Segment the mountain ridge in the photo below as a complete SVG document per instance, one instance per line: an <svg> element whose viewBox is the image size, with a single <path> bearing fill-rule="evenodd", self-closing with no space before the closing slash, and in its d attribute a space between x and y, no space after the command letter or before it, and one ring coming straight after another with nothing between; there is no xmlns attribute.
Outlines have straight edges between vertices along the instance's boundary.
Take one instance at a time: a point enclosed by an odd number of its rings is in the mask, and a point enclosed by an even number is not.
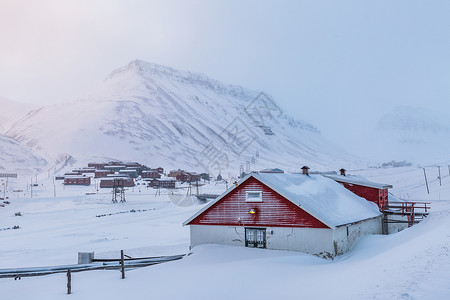
<svg viewBox="0 0 450 300"><path fill-rule="evenodd" d="M249 90L239 86L224 84L203 74L177 70L167 67L136 60L123 67L115 70L94 90L80 100L46 106L32 112L21 122L16 124L8 131L8 135L23 143L50 161L66 152L81 162L104 157L126 160L137 160L152 165L163 165L175 168L192 168L213 173L236 172L244 167L252 170L270 167L297 168L301 164L308 164L312 167L326 169L358 164L356 157L344 153L325 139L314 125L289 116L279 108L271 97L264 93ZM213 148L222 158L224 166L221 170L214 169L214 162L205 154Z"/></svg>

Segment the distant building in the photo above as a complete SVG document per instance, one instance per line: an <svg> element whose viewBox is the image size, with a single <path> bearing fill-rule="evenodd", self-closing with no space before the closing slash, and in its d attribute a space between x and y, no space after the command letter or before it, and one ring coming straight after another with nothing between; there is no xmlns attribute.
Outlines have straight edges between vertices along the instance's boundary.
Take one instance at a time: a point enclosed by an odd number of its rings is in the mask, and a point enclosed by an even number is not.
<svg viewBox="0 0 450 300"><path fill-rule="evenodd" d="M177 170L171 170L168 175L168 177L172 177L176 178L179 175L183 174L186 171L179 169Z"/></svg>
<svg viewBox="0 0 450 300"><path fill-rule="evenodd" d="M102 163L90 162L92 163L88 163L88 167L94 168L98 170L103 170L106 164L107 163Z"/></svg>
<svg viewBox="0 0 450 300"><path fill-rule="evenodd" d="M202 175L194 172L182 172L182 173L176 176L176 178L178 181L185 182L193 182L200 181Z"/></svg>
<svg viewBox="0 0 450 300"><path fill-rule="evenodd" d="M77 172L67 172L63 175L66 176L70 176L81 175L81 172L75 171Z"/></svg>
<svg viewBox="0 0 450 300"><path fill-rule="evenodd" d="M87 186L90 185L91 181L91 178L87 176L73 175L69 175L64 177L64 185L83 185Z"/></svg>
<svg viewBox="0 0 450 300"><path fill-rule="evenodd" d="M176 185L176 180L173 178L161 178L163 179L157 178L153 178L148 181L148 186L155 188L156 188L175 189Z"/></svg>
<svg viewBox="0 0 450 300"><path fill-rule="evenodd" d="M158 169L149 169L151 170L142 171L141 176L143 178L160 178L161 176L161 174Z"/></svg>
<svg viewBox="0 0 450 300"><path fill-rule="evenodd" d="M120 172L118 171L126 169L126 165L107 165L104 168L105 170L109 170L115 172Z"/></svg>
<svg viewBox="0 0 450 300"><path fill-rule="evenodd" d="M134 169L127 169L123 170L120 170L118 173L124 176L125 176L133 178L137 178L138 176L138 170Z"/></svg>
<svg viewBox="0 0 450 300"><path fill-rule="evenodd" d="M98 178L100 178L108 176L110 174L114 174L114 171L110 170L96 170L95 172L95 176L93 177Z"/></svg>
<svg viewBox="0 0 450 300"><path fill-rule="evenodd" d="M135 186L134 180L133 178L125 177L111 177L113 178L109 178L101 179L100 184L100 188L113 188L115 184L117 186L131 187Z"/></svg>

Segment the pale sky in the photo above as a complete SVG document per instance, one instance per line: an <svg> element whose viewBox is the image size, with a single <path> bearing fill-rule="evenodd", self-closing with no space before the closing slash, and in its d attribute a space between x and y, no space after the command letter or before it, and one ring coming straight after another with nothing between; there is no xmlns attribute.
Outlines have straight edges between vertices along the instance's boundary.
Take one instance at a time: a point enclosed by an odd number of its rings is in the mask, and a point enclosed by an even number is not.
<svg viewBox="0 0 450 300"><path fill-rule="evenodd" d="M450 1L387 1L206 1L84 0L72 1L50 0L0 0L0 95L15 101L43 104L76 99L103 80L111 71L135 59L166 65L177 69L201 72L213 78L271 94L289 114L313 123L327 136L336 139L341 136L351 143L352 131L361 131L372 125L382 113L398 105L422 106L437 111L450 111Z"/></svg>

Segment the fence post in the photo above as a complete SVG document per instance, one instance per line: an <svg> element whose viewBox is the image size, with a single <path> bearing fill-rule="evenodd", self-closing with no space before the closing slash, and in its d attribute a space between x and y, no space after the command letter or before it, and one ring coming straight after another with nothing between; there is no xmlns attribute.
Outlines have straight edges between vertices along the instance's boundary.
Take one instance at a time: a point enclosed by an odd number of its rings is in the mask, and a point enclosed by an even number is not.
<svg viewBox="0 0 450 300"><path fill-rule="evenodd" d="M67 294L71 294L71 271L69 268L67 271Z"/></svg>
<svg viewBox="0 0 450 300"><path fill-rule="evenodd" d="M124 259L124 252L125 251L121 250L121 267L122 279L126 278L125 277Z"/></svg>

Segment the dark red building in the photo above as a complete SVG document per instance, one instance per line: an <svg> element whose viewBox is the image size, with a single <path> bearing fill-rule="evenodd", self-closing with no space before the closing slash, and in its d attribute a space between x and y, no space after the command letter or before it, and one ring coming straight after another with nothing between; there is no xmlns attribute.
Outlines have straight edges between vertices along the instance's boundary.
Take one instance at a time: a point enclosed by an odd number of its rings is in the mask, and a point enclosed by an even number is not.
<svg viewBox="0 0 450 300"><path fill-rule="evenodd" d="M183 182L193 182L200 181L201 178L201 174L199 174L192 172L181 172L183 173L179 174L176 176L176 180Z"/></svg>
<svg viewBox="0 0 450 300"><path fill-rule="evenodd" d="M131 187L135 186L134 179L132 178L117 178L112 177L114 178L101 179L100 184L100 188L113 188L115 184L117 186Z"/></svg>
<svg viewBox="0 0 450 300"><path fill-rule="evenodd" d="M90 177L82 176L66 176L64 180L64 185L90 185L91 181L91 179Z"/></svg>
<svg viewBox="0 0 450 300"><path fill-rule="evenodd" d="M156 178L149 180L148 186L155 188L176 189L175 188L176 184L176 180L172 178L162 179Z"/></svg>
<svg viewBox="0 0 450 300"><path fill-rule="evenodd" d="M159 178L161 177L161 173L156 169L149 169L151 170L142 171L141 176L143 178Z"/></svg>
<svg viewBox="0 0 450 300"><path fill-rule="evenodd" d="M112 174L114 174L114 171L110 170L96 170L95 173L95 178L98 178L107 177L107 175Z"/></svg>

